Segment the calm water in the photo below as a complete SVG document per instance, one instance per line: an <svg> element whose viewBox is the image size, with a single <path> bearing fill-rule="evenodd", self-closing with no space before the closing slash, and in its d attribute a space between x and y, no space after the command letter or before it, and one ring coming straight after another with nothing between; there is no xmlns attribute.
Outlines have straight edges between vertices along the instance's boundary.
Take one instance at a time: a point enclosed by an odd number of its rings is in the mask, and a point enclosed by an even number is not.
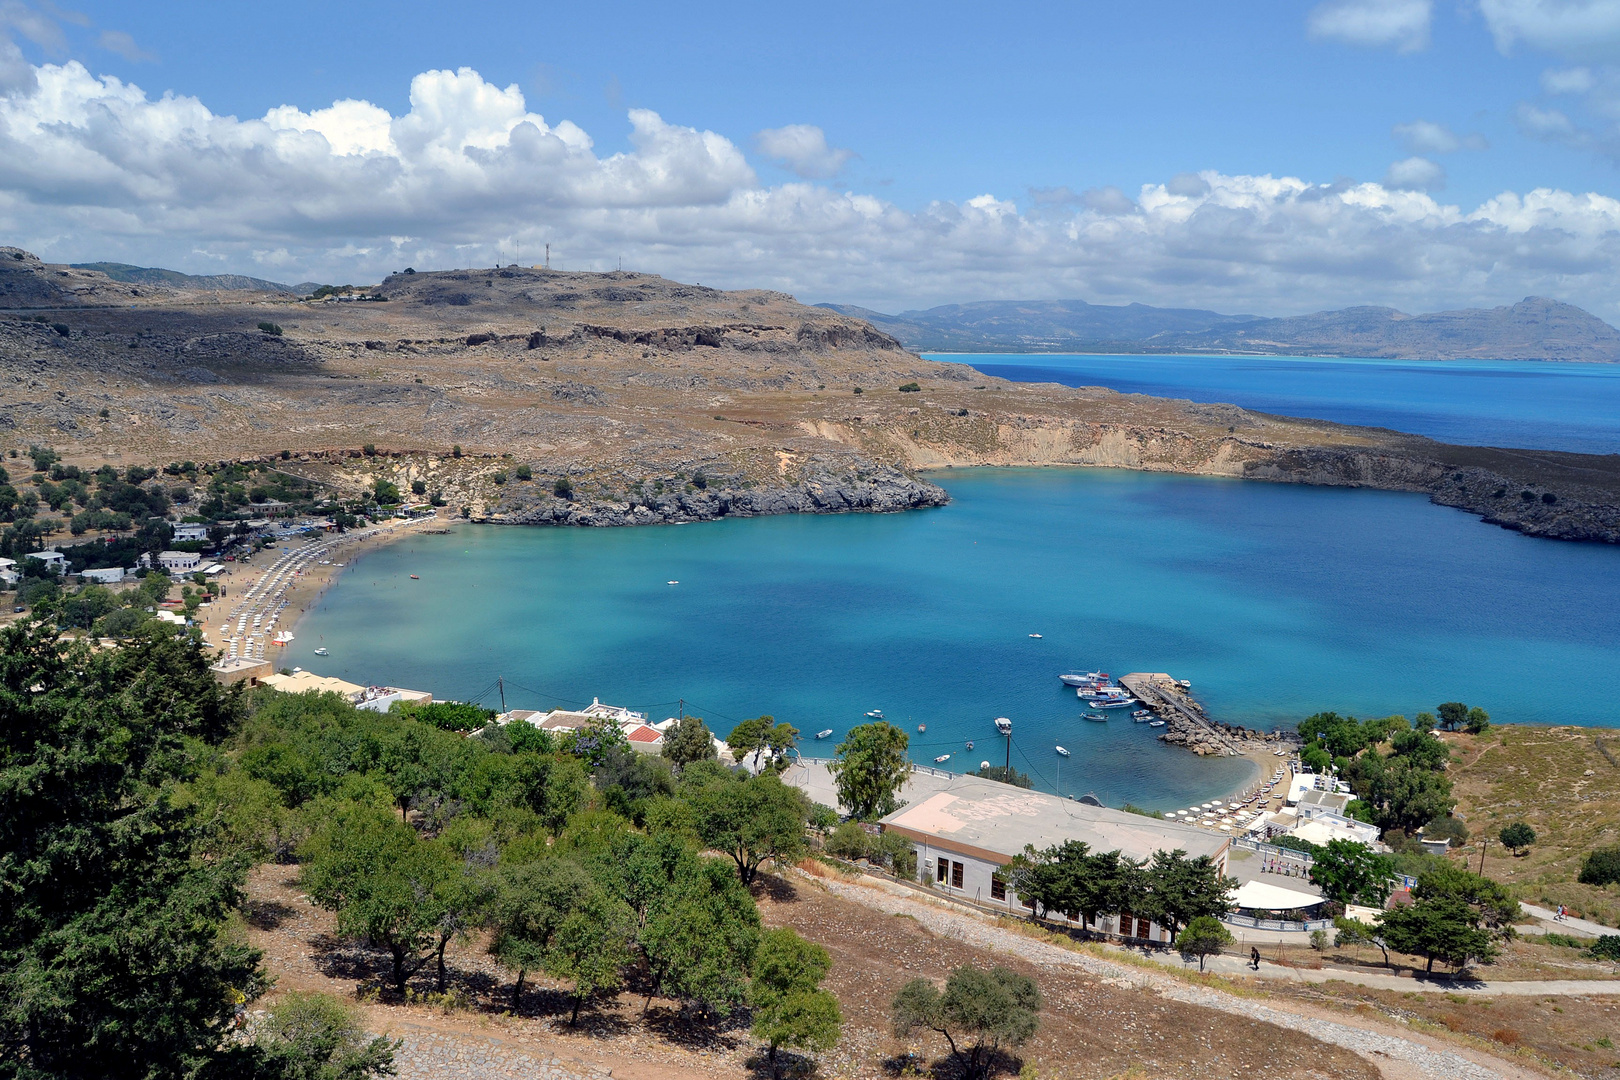
<svg viewBox="0 0 1620 1080"><path fill-rule="evenodd" d="M950 752L953 770L1005 758L991 718L1014 718L1013 763L1047 789L1169 809L1209 798L1247 780L1247 765L1166 748L1126 717L1090 724L1055 676L1074 669L1167 671L1189 680L1216 717L1269 728L1326 707L1365 716L1416 712L1453 698L1486 707L1497 720L1620 725L1620 548L1527 539L1411 495L1099 470L961 470L938 475L956 499L948 508L889 515L780 517L600 531L462 525L450 536L422 536L367 555L342 577L299 628L286 662L358 682L404 685L448 697L475 697L503 675L511 707L542 707L600 699L671 716L680 697L722 733L737 719L768 712L805 732L808 754L832 748L808 737L826 727L841 735L874 707L911 732L917 761Z"/></svg>
<svg viewBox="0 0 1620 1080"><path fill-rule="evenodd" d="M939 354L932 359L968 363L985 373L1017 381L1102 386L1129 393L1233 404L1263 412L1390 428L1460 444L1537 448L1604 454L1620 452L1620 365L1521 361L1404 361L1278 357L982 354L971 356Z"/></svg>

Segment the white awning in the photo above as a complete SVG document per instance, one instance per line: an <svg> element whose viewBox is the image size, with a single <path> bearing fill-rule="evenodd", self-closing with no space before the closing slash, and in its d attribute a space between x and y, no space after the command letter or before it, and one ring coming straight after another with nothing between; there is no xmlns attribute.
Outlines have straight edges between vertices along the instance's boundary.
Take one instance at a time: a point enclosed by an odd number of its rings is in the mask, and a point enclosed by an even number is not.
<svg viewBox="0 0 1620 1080"><path fill-rule="evenodd" d="M1256 880L1243 884L1238 890L1233 901L1235 907L1249 910L1278 911L1313 907L1324 902L1322 897Z"/></svg>

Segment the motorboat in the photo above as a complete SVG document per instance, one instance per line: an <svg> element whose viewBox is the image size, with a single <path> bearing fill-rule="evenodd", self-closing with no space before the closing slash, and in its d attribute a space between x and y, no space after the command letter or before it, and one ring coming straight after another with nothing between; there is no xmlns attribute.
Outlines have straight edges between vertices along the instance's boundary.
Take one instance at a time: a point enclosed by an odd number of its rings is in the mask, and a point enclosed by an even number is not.
<svg viewBox="0 0 1620 1080"><path fill-rule="evenodd" d="M1031 633L1027 636L1033 639L1041 639L1043 635L1036 633Z"/></svg>
<svg viewBox="0 0 1620 1080"><path fill-rule="evenodd" d="M1070 751L1060 745L1054 747L1056 752L1056 753L1064 757L1070 757Z"/></svg>
<svg viewBox="0 0 1620 1080"><path fill-rule="evenodd" d="M815 738L819 740L827 738L833 734L833 729L825 729L816 733Z"/></svg>
<svg viewBox="0 0 1620 1080"><path fill-rule="evenodd" d="M952 755L948 753L937 756L934 760L935 764L940 764L949 760Z"/></svg>
<svg viewBox="0 0 1620 1080"><path fill-rule="evenodd" d="M1095 709L1103 709L1124 708L1136 703L1133 698L1108 698L1106 699L1093 699L1089 701L1089 707Z"/></svg>
<svg viewBox="0 0 1620 1080"><path fill-rule="evenodd" d="M1132 713L1133 722L1139 724L1145 724L1149 722L1152 717L1151 713L1145 713L1140 710Z"/></svg>
<svg viewBox="0 0 1620 1080"><path fill-rule="evenodd" d="M409 576L411 580L420 580L419 575L411 574Z"/></svg>
<svg viewBox="0 0 1620 1080"><path fill-rule="evenodd" d="M1107 722L1108 718L1107 713L1086 713L1082 715L1085 720L1096 722Z"/></svg>
<svg viewBox="0 0 1620 1080"><path fill-rule="evenodd" d="M883 719L884 713L879 709L875 709L866 712L864 715L869 718L879 719Z"/></svg>
<svg viewBox="0 0 1620 1080"><path fill-rule="evenodd" d="M1150 718L1152 715L1151 711L1147 709L1137 709L1139 710L1134 710L1132 714L1133 718Z"/></svg>
<svg viewBox="0 0 1620 1080"><path fill-rule="evenodd" d="M1098 698L1123 697L1127 694L1121 687L1109 685L1100 685L1096 686L1085 686L1077 689L1077 696L1084 698Z"/></svg>
<svg viewBox="0 0 1620 1080"><path fill-rule="evenodd" d="M925 733L927 729L926 728L926 724L918 724L917 729L919 733Z"/></svg>
<svg viewBox="0 0 1620 1080"><path fill-rule="evenodd" d="M972 751L974 748L974 742L970 740L966 742L965 747L967 751Z"/></svg>
<svg viewBox="0 0 1620 1080"><path fill-rule="evenodd" d="M321 656L326 656L330 654L326 647L319 647L314 650L314 655Z"/></svg>
<svg viewBox="0 0 1620 1080"><path fill-rule="evenodd" d="M1010 719L1005 717L999 717L994 719L994 723L999 733L1004 736L1010 736L1012 728L1012 723Z"/></svg>

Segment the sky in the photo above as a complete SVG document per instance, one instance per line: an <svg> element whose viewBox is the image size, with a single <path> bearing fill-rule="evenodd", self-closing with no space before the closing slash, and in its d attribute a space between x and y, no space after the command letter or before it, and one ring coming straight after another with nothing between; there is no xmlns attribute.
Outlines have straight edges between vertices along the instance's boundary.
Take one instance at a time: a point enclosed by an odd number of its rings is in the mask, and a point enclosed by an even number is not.
<svg viewBox="0 0 1620 1080"><path fill-rule="evenodd" d="M889 311L972 300L1073 298L1282 315L1368 303L1419 311L1555 296L1620 322L1620 0L1369 0L1088 3L544 3L130 3L0 0L0 240L58 262L109 260L286 281L375 282L391 271L541 262L572 270L638 269L726 288L761 287Z"/></svg>

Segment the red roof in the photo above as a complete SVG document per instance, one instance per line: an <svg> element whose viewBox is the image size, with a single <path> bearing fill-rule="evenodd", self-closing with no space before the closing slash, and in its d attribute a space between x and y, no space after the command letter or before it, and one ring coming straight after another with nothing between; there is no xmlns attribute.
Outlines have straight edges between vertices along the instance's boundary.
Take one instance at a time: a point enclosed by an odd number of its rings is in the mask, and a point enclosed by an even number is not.
<svg viewBox="0 0 1620 1080"><path fill-rule="evenodd" d="M634 743L655 743L663 738L662 733L648 725L640 725L627 732L627 739Z"/></svg>

